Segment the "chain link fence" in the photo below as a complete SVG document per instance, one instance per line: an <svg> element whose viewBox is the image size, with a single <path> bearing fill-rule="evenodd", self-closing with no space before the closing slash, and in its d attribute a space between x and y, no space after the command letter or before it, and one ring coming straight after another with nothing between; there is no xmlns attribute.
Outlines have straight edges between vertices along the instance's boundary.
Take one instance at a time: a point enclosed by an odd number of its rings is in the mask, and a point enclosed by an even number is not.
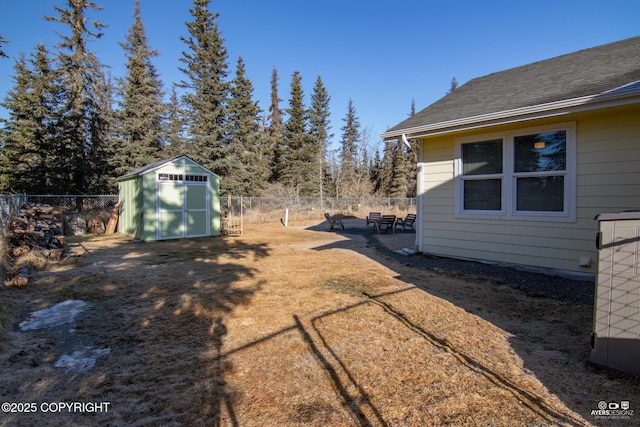
<svg viewBox="0 0 640 427"><path fill-rule="evenodd" d="M245 223L261 223L278 221L288 213L288 220L323 219L325 211L333 215L339 214L349 217L365 218L371 212L378 212L400 216L416 212L416 198L367 197L341 198L297 197L234 197L229 196L221 198L221 208L224 217L242 217Z"/></svg>
<svg viewBox="0 0 640 427"><path fill-rule="evenodd" d="M289 221L319 219L323 219L325 211L333 215L339 214L349 217L365 218L371 212L378 212L400 216L416 212L416 198L366 197L340 198L298 197L240 197L228 196L221 199L222 218L241 218L244 223L254 223L277 222L287 214ZM23 203L44 204L63 209L66 213L74 213L90 218L98 218L100 222L107 221L118 200L118 195L20 195L0 195L0 219L3 230L8 230L11 215L18 213Z"/></svg>
<svg viewBox="0 0 640 427"><path fill-rule="evenodd" d="M5 233L9 228L11 216L19 213L21 205L27 201L27 194L16 194L14 195L0 195L0 224L1 228L0 232Z"/></svg>
<svg viewBox="0 0 640 427"><path fill-rule="evenodd" d="M9 231L11 219L12 215L19 215L21 207L26 203L36 205L40 204L47 205L62 209L66 214L66 221L79 222L78 227L83 228L97 227L97 232L103 229L118 200L118 195L36 195L16 194L14 195L0 195L0 225L3 235ZM71 224L75 227L77 224Z"/></svg>
<svg viewBox="0 0 640 427"><path fill-rule="evenodd" d="M64 211L64 218L65 234L72 235L81 235L87 232L100 234L105 232L111 215L118 201L118 194L114 195L27 195L27 202L35 204L44 204L56 207Z"/></svg>
<svg viewBox="0 0 640 427"><path fill-rule="evenodd" d="M115 195L26 195L26 201L30 203L43 204L49 205L61 208L68 212L85 213L104 211L112 212L118 200L118 194Z"/></svg>

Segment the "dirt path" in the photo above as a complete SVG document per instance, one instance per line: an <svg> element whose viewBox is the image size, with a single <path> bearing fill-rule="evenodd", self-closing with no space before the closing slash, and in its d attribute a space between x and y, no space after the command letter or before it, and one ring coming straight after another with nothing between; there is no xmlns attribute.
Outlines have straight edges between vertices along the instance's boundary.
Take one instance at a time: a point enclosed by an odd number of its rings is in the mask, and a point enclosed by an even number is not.
<svg viewBox="0 0 640 427"><path fill-rule="evenodd" d="M640 424L640 414L622 421L601 420L590 414L602 402L630 401L632 409L640 406L640 381L637 377L591 366L583 362L589 350L592 306L541 298L531 298L505 284L467 279L408 266L377 251L363 230L327 233L323 223L307 222L284 228L279 224L249 225L241 237L134 243L121 236L95 236L72 241L75 262L38 274L26 288L2 290L0 298L12 309L0 354L0 394L4 402L35 402L35 413L0 413L0 425L228 425L257 426L280 425L354 426L363 425L621 425ZM18 327L32 312L69 299L87 302L72 323L49 329L22 331ZM54 366L62 355L106 349L110 352L95 357L95 365L84 373ZM413 234L382 235L378 239L394 249L413 246ZM47 402L84 402L84 411L44 411ZM109 403L98 410L88 411L86 403Z"/></svg>

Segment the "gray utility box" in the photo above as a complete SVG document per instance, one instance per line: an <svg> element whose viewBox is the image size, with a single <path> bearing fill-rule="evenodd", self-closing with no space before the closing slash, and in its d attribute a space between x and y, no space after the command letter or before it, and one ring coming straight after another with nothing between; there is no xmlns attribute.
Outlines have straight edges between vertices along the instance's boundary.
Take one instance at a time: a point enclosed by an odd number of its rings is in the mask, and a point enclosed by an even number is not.
<svg viewBox="0 0 640 427"><path fill-rule="evenodd" d="M599 230L596 241L598 252L598 267L594 306L594 327L592 338L591 362L631 373L640 374L640 211L600 214L595 218L599 223Z"/></svg>

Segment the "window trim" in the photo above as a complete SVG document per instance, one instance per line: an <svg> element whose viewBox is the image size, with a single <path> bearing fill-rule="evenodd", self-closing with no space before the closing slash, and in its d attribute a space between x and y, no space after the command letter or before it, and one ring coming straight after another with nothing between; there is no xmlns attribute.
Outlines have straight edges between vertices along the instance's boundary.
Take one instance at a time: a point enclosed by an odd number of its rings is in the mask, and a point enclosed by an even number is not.
<svg viewBox="0 0 640 427"><path fill-rule="evenodd" d="M515 129L507 131L472 135L455 139L454 177L455 185L455 218L469 218L535 221L575 222L576 218L576 122L565 122L547 125ZM514 143L514 137L554 131L566 131L566 163L564 171L547 171L520 173L514 173L515 154ZM563 212L543 211L516 211L517 195L517 177L533 177L534 176L564 176L564 208ZM487 141L493 139L503 139L503 166L501 174L481 175L464 175L462 159L462 145L466 143ZM501 210L464 210L464 180L481 179L502 177Z"/></svg>
<svg viewBox="0 0 640 427"><path fill-rule="evenodd" d="M157 182L168 182L189 183L189 185L193 185L200 184L204 185L208 184L208 175L200 173L191 174L177 173L158 172L156 178Z"/></svg>

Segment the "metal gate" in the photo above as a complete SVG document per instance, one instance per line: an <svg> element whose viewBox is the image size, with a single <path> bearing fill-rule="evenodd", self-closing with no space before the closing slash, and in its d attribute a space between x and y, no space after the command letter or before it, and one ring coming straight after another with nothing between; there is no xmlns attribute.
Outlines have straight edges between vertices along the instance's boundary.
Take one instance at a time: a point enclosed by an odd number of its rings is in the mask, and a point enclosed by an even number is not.
<svg viewBox="0 0 640 427"><path fill-rule="evenodd" d="M243 232L243 197L233 198L231 196L227 196L226 207L222 209L221 228L222 234L228 236L241 235Z"/></svg>

